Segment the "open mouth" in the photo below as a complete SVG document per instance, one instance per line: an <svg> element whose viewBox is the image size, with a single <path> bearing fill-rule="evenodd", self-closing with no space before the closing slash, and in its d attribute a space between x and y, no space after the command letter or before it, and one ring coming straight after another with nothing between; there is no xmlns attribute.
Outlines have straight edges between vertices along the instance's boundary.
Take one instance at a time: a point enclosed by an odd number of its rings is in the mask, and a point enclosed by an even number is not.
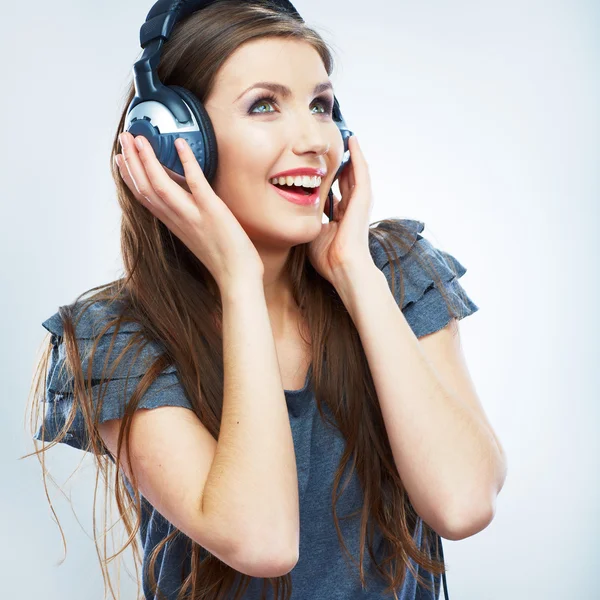
<svg viewBox="0 0 600 600"><path fill-rule="evenodd" d="M281 196L290 201L298 204L309 205L315 204L319 202L320 194L319 196L320 186L312 188L306 188L302 186L276 184L270 183Z"/></svg>
<svg viewBox="0 0 600 600"><path fill-rule="evenodd" d="M282 184L272 184L277 188L290 193L294 193L300 195L304 195L309 196L314 193L314 191L318 189L318 187L314 188L310 188L301 186Z"/></svg>

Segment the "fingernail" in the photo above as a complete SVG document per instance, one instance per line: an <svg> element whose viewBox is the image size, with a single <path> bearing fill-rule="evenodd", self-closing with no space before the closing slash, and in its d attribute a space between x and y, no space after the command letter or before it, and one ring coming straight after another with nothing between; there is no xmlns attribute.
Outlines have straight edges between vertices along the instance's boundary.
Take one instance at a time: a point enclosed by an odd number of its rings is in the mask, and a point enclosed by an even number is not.
<svg viewBox="0 0 600 600"><path fill-rule="evenodd" d="M140 135L135 138L135 144L138 150L143 150L144 148L144 146L142 138L143 136Z"/></svg>
<svg viewBox="0 0 600 600"><path fill-rule="evenodd" d="M125 133L121 133L119 136L119 141L121 145L121 146L124 150L127 146L128 141L126 136Z"/></svg>

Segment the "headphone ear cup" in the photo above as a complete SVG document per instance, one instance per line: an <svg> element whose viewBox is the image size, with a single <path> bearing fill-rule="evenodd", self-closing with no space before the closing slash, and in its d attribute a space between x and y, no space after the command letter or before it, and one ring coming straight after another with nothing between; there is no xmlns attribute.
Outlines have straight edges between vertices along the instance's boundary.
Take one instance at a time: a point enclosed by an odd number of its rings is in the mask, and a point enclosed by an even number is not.
<svg viewBox="0 0 600 600"><path fill-rule="evenodd" d="M186 132L177 137L184 137L189 144L197 159L208 182L211 183L216 173L218 152L215 132L206 109L204 107L197 97L184 87L174 85L170 85L169 88L174 90L186 103L190 108L198 124L199 132ZM176 167L178 163L183 176L183 168L177 154ZM197 138L190 141L190 135L194 133Z"/></svg>

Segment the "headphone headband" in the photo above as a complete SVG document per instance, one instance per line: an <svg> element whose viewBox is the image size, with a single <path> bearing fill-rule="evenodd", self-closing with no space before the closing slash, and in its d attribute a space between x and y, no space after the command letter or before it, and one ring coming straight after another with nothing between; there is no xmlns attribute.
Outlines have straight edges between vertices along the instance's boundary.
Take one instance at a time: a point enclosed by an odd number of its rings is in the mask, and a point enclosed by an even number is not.
<svg viewBox="0 0 600 600"><path fill-rule="evenodd" d="M158 0L150 10L140 30L140 44L143 49L151 42L159 38L168 40L175 25L193 13L214 4L216 0ZM267 5L272 4L274 8L281 12L287 12L303 23L304 21L289 0L269 0L261 3Z"/></svg>

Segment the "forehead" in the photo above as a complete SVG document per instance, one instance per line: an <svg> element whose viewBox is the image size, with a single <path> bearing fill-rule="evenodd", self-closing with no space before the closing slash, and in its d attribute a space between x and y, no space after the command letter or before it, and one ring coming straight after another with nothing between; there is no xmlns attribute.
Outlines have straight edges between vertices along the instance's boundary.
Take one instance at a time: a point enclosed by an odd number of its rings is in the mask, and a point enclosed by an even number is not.
<svg viewBox="0 0 600 600"><path fill-rule="evenodd" d="M326 80L328 76L320 55L309 43L299 40L289 40L272 38L249 41L240 47L223 63L216 76L213 90L215 94L231 96L236 96L244 89L258 81L274 81L288 85L292 90L301 87L313 87L315 83Z"/></svg>

